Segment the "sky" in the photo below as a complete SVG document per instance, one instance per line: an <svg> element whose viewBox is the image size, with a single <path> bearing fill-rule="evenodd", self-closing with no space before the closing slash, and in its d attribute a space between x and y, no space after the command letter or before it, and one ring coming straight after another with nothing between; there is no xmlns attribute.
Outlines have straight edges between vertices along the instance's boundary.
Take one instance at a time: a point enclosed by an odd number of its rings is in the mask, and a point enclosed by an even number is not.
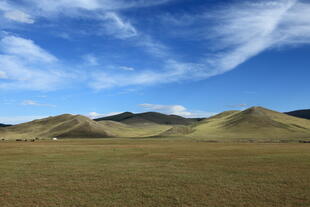
<svg viewBox="0 0 310 207"><path fill-rule="evenodd" d="M14 124L65 113L80 114L95 118L127 111L136 112L154 111L188 117L207 117L226 110L241 110L253 106L261 106L282 112L310 108L310 69L310 2L306 0L168 0L6 0L0 0L0 123Z"/></svg>

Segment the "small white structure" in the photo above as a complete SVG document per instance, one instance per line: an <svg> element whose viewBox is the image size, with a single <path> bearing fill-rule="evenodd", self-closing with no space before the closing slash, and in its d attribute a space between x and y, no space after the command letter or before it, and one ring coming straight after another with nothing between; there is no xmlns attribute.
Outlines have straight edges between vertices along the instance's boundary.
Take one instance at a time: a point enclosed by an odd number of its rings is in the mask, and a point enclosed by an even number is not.
<svg viewBox="0 0 310 207"><path fill-rule="evenodd" d="M52 138L53 141L57 141L58 139L59 138L54 138L56 137Z"/></svg>

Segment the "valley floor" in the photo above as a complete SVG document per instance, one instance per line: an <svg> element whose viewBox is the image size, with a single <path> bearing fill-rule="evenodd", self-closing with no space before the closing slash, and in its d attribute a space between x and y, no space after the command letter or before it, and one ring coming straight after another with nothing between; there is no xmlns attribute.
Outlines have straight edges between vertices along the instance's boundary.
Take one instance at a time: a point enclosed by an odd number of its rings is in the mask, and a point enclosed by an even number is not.
<svg viewBox="0 0 310 207"><path fill-rule="evenodd" d="M0 207L57 207L102 207L107 206L158 207L183 206L238 207L303 207L310 206L310 144L288 143L267 144L249 143L211 143L182 139L106 139L88 140L69 140L29 142L0 142Z"/></svg>

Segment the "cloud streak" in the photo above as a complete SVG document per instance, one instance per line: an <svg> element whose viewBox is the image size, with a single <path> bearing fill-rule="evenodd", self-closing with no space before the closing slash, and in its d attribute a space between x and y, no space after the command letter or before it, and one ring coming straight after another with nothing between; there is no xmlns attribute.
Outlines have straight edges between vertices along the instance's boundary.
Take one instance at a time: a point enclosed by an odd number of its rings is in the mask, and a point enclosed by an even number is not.
<svg viewBox="0 0 310 207"><path fill-rule="evenodd" d="M106 34L113 36L116 38L121 39L125 39L134 37L138 35L138 33L135 27L130 24L132 23L124 21L119 15L114 12L107 12L102 15L102 19L104 22L103 26Z"/></svg>
<svg viewBox="0 0 310 207"><path fill-rule="evenodd" d="M163 58L163 67L159 70L143 70L132 75L127 82L122 81L126 78L121 74L116 74L100 73L94 80L93 86L98 89L102 89L112 87L119 87L131 85L147 85L188 80L199 80L222 74L232 70L249 59L269 49L287 46L293 46L310 43L310 21L309 23L310 4L301 2L296 0L287 0L275 1L271 0L269 1L244 2L230 5L208 15L196 16L192 18L200 18L200 22L208 21L217 22L211 28L201 25L207 31L203 39L210 42L216 42L217 46L213 48L212 54L201 54L206 57L201 59L199 62L184 62L174 58L168 53L163 56L157 56ZM157 49L151 42L144 44L148 50ZM158 51L152 52L153 56L157 53L164 53L168 50L160 48ZM180 26L180 21L177 25ZM200 33L199 36L204 36Z"/></svg>
<svg viewBox="0 0 310 207"><path fill-rule="evenodd" d="M50 19L59 16L94 19L100 23L98 30L103 29L103 33L122 41L128 41L132 47L141 48L153 58L157 60L158 64L147 68L140 67L120 67L120 71L99 69L88 74L80 71L80 67L73 65L59 66L61 60L36 44L31 40L7 34L0 42L0 64L4 67L0 68L0 78L6 82L0 82L0 88L18 88L41 90L56 88L66 79L70 82L73 74L68 74L64 68L72 68L83 74L84 81L90 87L98 90L116 87L124 87L140 85L152 85L166 83L206 79L232 70L253 57L267 50L286 46L296 46L310 43L310 3L294 0L280 0L244 1L228 5L208 14L189 16L183 26L181 21L174 21L178 28L183 29L192 24L200 23L196 27L201 28L197 35L196 30L190 31L188 35L199 38L207 45L204 52L200 53L196 61L187 61L181 57L192 56L191 51L175 51L173 47L158 40L153 36L142 31L127 18L122 12L129 9L160 5L171 1L168 0L154 1L132 0L128 1L96 0L61 0L57 1L45 0L24 0L31 8L26 7L21 9L16 5L10 5L5 1L0 2L0 10L8 17L5 12L13 12L9 16L20 22L29 23L35 19L25 14L32 11L35 17L40 17ZM101 61L93 55L88 55L83 58L87 64L99 68L107 68L108 65L100 65ZM205 22L215 22L215 24L209 24ZM173 31L173 25L170 26Z"/></svg>
<svg viewBox="0 0 310 207"><path fill-rule="evenodd" d="M24 100L21 104L25 106L35 106L50 107L56 107L56 105L51 104L47 104L39 103L33 100Z"/></svg>
<svg viewBox="0 0 310 207"><path fill-rule="evenodd" d="M134 8L138 8L154 6L164 4L172 0L170 0L144 1L146 0L56 0L58 1L50 0L24 0L32 5L36 5L37 9L47 12L55 12L57 13L69 10L75 10L79 9L90 10L113 11Z"/></svg>

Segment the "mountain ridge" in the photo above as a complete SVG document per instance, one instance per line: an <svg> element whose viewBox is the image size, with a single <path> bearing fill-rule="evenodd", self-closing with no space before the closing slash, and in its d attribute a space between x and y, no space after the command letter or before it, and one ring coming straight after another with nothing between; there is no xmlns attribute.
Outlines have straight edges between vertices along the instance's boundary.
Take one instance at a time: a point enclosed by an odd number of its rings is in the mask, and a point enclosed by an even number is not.
<svg viewBox="0 0 310 207"><path fill-rule="evenodd" d="M305 109L301 110L297 110L289 112L285 112L285 114L286 114L300 118L309 119L310 119L310 109Z"/></svg>
<svg viewBox="0 0 310 207"><path fill-rule="evenodd" d="M111 116L94 119L96 121L101 121L105 120L116 121L128 124L152 123L168 125L189 125L198 120L192 119L188 119L181 116L175 115L168 115L156 112L133 113L130 112L125 112L123 113Z"/></svg>

